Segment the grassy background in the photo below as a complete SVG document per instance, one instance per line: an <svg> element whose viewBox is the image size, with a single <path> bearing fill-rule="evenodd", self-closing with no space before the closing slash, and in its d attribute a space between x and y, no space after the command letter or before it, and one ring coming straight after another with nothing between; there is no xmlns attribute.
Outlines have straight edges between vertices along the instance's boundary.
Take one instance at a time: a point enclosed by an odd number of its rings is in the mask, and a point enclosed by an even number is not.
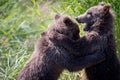
<svg viewBox="0 0 120 80"><path fill-rule="evenodd" d="M97 4L103 0L0 0L0 80L15 80L15 78L17 74L22 67L30 56L32 54L34 45L41 32L47 29L48 25L52 22L53 18L53 15L56 13L65 14L70 16L74 18L83 13L90 7ZM120 27L120 11L119 0L105 0L103 1L111 3L112 7L112 8L115 12L116 17L115 20L115 35L117 46L117 52L120 56L120 33L119 35L120 30L119 25ZM80 80L81 78L82 73L78 72L74 73L69 73L68 71L64 71L59 79L60 80ZM81 30L81 34L83 34L83 33Z"/></svg>

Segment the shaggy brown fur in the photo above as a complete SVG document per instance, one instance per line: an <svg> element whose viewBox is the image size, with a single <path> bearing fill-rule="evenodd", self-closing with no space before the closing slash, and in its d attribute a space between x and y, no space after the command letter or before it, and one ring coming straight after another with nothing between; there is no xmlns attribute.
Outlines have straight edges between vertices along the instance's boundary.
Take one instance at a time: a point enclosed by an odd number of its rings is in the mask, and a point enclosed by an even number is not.
<svg viewBox="0 0 120 80"><path fill-rule="evenodd" d="M118 59L116 55L116 51L115 40L113 30L113 24L114 26L113 19L113 14L111 10L110 9L110 4L100 3L99 5L91 7L91 8L87 10L84 14L79 16L77 19L78 22L82 23L86 23L86 27L85 25L84 30L89 32L94 31L100 34L101 37L106 37L107 39L107 43L103 41L103 43L106 43L107 44L105 49L104 51L105 57L106 55L106 60L98 64L97 64L85 69L86 79L83 80L120 80L120 64Z"/></svg>
<svg viewBox="0 0 120 80"><path fill-rule="evenodd" d="M49 38L54 36L61 37L55 33L60 33L67 36L68 37L72 40L75 41L78 39L79 39L79 30L78 26L73 20L66 16L55 15L55 20L49 28L47 32L43 32L41 35L40 39L39 39L37 44L36 44L34 52L27 64L26 64L20 72L17 77L17 80L57 80L60 74L63 70L63 69L67 69L71 71L74 70L74 71L79 70L83 68L100 62L104 60L104 56L101 54L97 54L80 57L75 56L72 52L70 52L65 48L63 46L57 45L50 41Z"/></svg>
<svg viewBox="0 0 120 80"><path fill-rule="evenodd" d="M84 54L82 55L91 54L91 50L94 51L96 50L97 51L101 50L102 53L105 54L105 61L102 62L98 64L90 66L85 69L85 77L87 78L83 80L120 80L120 64L116 54L115 37L114 39L113 28L113 14L110 9L110 4L108 4L100 3L99 5L92 7L86 11L83 15L81 15L77 18L75 19L80 23L86 23L85 28L84 26L84 31L87 31L86 35L80 38L79 40L75 41L74 41L70 39L64 35L60 36L62 37L57 37L53 36L54 38L50 40L57 44L61 45L71 52L78 55ZM98 35L95 37L96 33ZM88 36L90 33L90 37ZM60 33L59 35L61 35ZM92 53L94 53L93 51ZM101 38L98 38L99 37Z"/></svg>

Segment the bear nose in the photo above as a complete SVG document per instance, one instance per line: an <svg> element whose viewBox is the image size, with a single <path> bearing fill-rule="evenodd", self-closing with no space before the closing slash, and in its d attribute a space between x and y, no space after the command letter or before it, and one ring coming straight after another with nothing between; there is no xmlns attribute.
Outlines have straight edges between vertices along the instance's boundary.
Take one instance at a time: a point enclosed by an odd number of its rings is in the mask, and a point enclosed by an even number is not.
<svg viewBox="0 0 120 80"><path fill-rule="evenodd" d="M78 18L75 18L76 21L78 21Z"/></svg>

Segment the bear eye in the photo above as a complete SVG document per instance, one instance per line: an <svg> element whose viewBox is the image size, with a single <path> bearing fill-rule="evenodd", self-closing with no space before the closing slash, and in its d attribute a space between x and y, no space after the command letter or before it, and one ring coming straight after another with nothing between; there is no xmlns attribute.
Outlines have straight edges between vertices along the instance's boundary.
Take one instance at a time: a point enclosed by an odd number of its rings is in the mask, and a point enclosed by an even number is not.
<svg viewBox="0 0 120 80"><path fill-rule="evenodd" d="M91 12L87 12L87 14L92 16L92 13Z"/></svg>
<svg viewBox="0 0 120 80"><path fill-rule="evenodd" d="M87 17L89 18L92 17L92 13L87 13Z"/></svg>
<svg viewBox="0 0 120 80"><path fill-rule="evenodd" d="M92 17L92 12L87 12L87 16L88 18Z"/></svg>

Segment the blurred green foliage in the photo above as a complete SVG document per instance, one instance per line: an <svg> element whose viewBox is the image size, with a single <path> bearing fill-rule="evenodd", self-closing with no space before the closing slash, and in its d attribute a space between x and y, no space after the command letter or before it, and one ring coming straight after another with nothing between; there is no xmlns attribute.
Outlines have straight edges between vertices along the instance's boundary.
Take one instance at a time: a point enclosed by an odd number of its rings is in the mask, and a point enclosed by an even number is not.
<svg viewBox="0 0 120 80"><path fill-rule="evenodd" d="M49 25L53 20L53 18L54 14L58 13L68 15L74 18L83 13L90 7L96 5L100 2L103 0L100 0L57 0L0 0L0 80L15 80L16 75L23 66L32 53L34 48L34 44L35 44L37 39L42 31L47 30L47 28ZM119 35L120 30L119 25L120 27L120 11L119 0L104 0L104 2L110 3L112 6L112 8L115 12L115 31L114 29L117 47L117 53L120 54L120 33ZM74 73L69 73L68 71L64 71L59 80L78 80L82 79L80 78L82 73L78 72ZM85 33L81 31L81 35L83 35Z"/></svg>

